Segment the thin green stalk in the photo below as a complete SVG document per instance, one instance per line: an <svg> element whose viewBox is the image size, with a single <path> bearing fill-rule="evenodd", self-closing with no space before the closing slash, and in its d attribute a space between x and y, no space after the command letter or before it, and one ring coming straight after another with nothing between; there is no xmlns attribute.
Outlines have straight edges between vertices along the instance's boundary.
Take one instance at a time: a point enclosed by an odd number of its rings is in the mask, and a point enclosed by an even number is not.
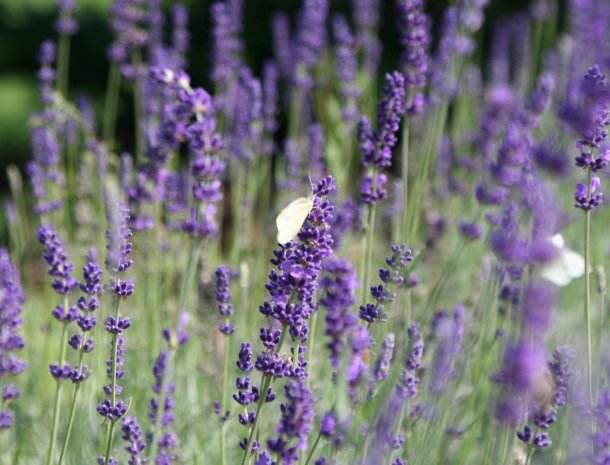
<svg viewBox="0 0 610 465"><path fill-rule="evenodd" d="M47 456L46 465L50 465L52 461L55 449L59 419L59 414L61 403L62 379L56 379L56 387L54 400L54 404L52 426L49 446ZM65 359L67 344L67 339L68 333L67 328L67 324L64 324L60 341L60 352L59 363L62 367L65 363ZM68 300L66 295L64 298L64 310L67 311L68 305Z"/></svg>
<svg viewBox="0 0 610 465"><path fill-rule="evenodd" d="M228 336L224 336L224 354L223 375L221 388L222 390L222 409L227 409L227 395L226 382L228 377L229 355L229 340ZM220 448L221 465L226 465L225 430L224 423L221 427Z"/></svg>
<svg viewBox="0 0 610 465"><path fill-rule="evenodd" d="M314 346L315 342L317 321L318 311L313 316L311 322L310 329L311 327L310 333L308 338L307 361L307 366L313 375L312 362L313 364L312 357L314 350ZM306 381L309 386L310 380L311 376L308 376Z"/></svg>
<svg viewBox="0 0 610 465"><path fill-rule="evenodd" d="M117 367L118 339L118 334L112 334L112 360L111 383L111 403L114 407L116 403ZM107 431L104 465L109 465L110 454L114 435L114 429L116 420L112 420ZM113 311L115 319L118 319L120 304L120 299L115 295L113 306L114 311Z"/></svg>
<svg viewBox="0 0 610 465"><path fill-rule="evenodd" d="M58 45L57 75L57 89L64 98L67 98L68 80L70 50L70 35L66 34L61 34L59 38Z"/></svg>
<svg viewBox="0 0 610 465"><path fill-rule="evenodd" d="M135 142L135 158L136 164L142 161L144 156L145 143L144 139L143 116L144 112L143 103L143 99L140 75L142 63L140 48L135 48L132 53L132 65L136 72L136 77L134 80L134 120Z"/></svg>
<svg viewBox="0 0 610 465"><path fill-rule="evenodd" d="M370 281L370 271L372 260L372 255L376 210L376 203L368 206L367 230L363 240L364 246L361 257L361 273L362 279L361 298L361 302L364 306L367 296L367 290L369 289Z"/></svg>
<svg viewBox="0 0 610 465"><path fill-rule="evenodd" d="M120 69L117 63L114 62L110 65L108 83L105 101L105 105L103 121L103 139L111 149L113 146L114 134L116 123L117 111L121 78Z"/></svg>
<svg viewBox="0 0 610 465"><path fill-rule="evenodd" d="M590 295L590 289L591 285L590 280L590 210L585 210L584 235L584 240L585 280L585 290L584 313L586 331L587 345L587 375L589 402L593 402L592 391L592 339L591 334ZM591 197L591 169L587 170L587 200L590 201Z"/></svg>
<svg viewBox="0 0 610 465"><path fill-rule="evenodd" d="M402 144L401 148L402 162L401 172L402 186L402 191L403 197L402 201L401 224L401 239L404 244L409 244L408 229L408 217L407 213L409 196L408 195L409 152L409 122L405 121L403 124L402 133Z"/></svg>
<svg viewBox="0 0 610 465"><path fill-rule="evenodd" d="M322 435L321 431L320 431L314 442L305 462L304 465L309 465L310 462L317 447Z"/></svg>
<svg viewBox="0 0 610 465"><path fill-rule="evenodd" d="M247 459L249 455L251 448L252 440L254 437L259 421L261 411L263 404L264 406L267 391L271 382L271 377L263 374L263 379L261 383L261 387L259 399L257 406L255 419L251 429L241 462L240 463L241 465L245 465Z"/></svg>
<svg viewBox="0 0 610 465"><path fill-rule="evenodd" d="M74 391L71 405L66 433L60 454L58 465L62 464L70 439L72 430L76 407L78 394L81 383L77 382L74 387ZM82 368L82 362L83 354L82 350L79 356L78 366L79 373ZM83 340L84 342L84 335Z"/></svg>

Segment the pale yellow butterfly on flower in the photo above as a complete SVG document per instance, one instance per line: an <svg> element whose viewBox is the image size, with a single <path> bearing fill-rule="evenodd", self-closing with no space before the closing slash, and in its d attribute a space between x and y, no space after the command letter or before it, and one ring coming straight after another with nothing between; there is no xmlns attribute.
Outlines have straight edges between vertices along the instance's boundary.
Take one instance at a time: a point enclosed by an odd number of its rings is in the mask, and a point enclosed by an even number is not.
<svg viewBox="0 0 610 465"><path fill-rule="evenodd" d="M277 232L277 242L283 245L294 239L300 230L310 212L313 207L314 199L313 195L308 197L301 197L293 201L284 208L279 214L276 219Z"/></svg>

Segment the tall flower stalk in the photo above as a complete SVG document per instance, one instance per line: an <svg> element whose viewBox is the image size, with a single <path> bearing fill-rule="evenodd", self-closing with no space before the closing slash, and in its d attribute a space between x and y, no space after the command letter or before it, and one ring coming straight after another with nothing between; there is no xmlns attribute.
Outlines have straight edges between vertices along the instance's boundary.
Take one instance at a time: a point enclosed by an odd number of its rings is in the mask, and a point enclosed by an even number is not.
<svg viewBox="0 0 610 465"><path fill-rule="evenodd" d="M606 77L596 65L589 69L578 87L578 91L567 100L560 109L560 116L563 120L580 138L576 145L580 153L575 159L575 165L586 171L586 184L577 183L575 195L575 207L584 212L584 249L585 271L584 304L584 323L586 331L587 363L587 382L589 401L593 402L592 359L591 306L591 262L590 249L591 211L603 203L603 195L599 190L601 186L600 178L593 175L607 166L610 161L610 151L603 149L602 145L608 136L606 127L610 124L610 91L606 81Z"/></svg>
<svg viewBox="0 0 610 465"><path fill-rule="evenodd" d="M105 264L110 277L106 290L112 294L112 314L105 320L105 329L111 334L111 355L107 362L107 375L110 383L103 388L107 398L97 406L97 412L108 422L104 453L97 458L99 465L109 465L116 463L111 453L116 423L126 414L129 406L123 400L118 400L118 396L122 393L122 386L117 383L124 375L123 367L124 337L123 332L131 327L131 322L129 318L122 315L120 311L120 303L134 293L134 282L124 279L124 273L132 266L132 261L129 257L133 247L130 241L132 234L128 226L129 216L129 207L122 202L117 202L117 196L109 189L107 193L106 203L108 224L107 237L107 256Z"/></svg>
<svg viewBox="0 0 610 465"><path fill-rule="evenodd" d="M67 255L63 250L63 245L52 226L44 226L39 229L37 237L40 243L44 246L43 257L49 268L48 274L54 278L52 285L53 289L63 299L63 304L56 307L52 313L54 318L62 324L59 352L59 363L50 365L49 369L51 374L56 381L56 385L53 412L53 417L46 463L50 465L53 460L56 443L61 405L62 380L70 378L71 372L69 365L65 365L66 350L68 343L68 325L77 318L77 311L69 306L68 294L78 285L78 281L72 276L74 265L68 261Z"/></svg>
<svg viewBox="0 0 610 465"><path fill-rule="evenodd" d="M366 206L366 214L365 233L362 239L360 272L363 285L361 291L361 302L363 302L369 286L377 203L387 197L387 190L385 186L387 182L387 177L383 170L388 169L392 163L392 151L397 142L396 134L399 129L401 119L406 110L405 89L405 77L399 72L395 72L386 75L386 82L383 88L383 96L378 105L377 122L377 129L373 131L369 119L365 117L361 118L358 125L358 135L359 147L362 154L362 163L366 170L360 189L362 201Z"/></svg>

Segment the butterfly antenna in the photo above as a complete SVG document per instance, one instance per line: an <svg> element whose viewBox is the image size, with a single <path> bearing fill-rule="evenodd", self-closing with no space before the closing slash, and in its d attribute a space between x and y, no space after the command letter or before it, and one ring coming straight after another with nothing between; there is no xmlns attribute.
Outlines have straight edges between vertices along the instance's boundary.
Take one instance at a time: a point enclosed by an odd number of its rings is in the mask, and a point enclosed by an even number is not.
<svg viewBox="0 0 610 465"><path fill-rule="evenodd" d="M311 188L312 190L312 194L315 190L315 189L311 176L311 172L308 172L308 176Z"/></svg>

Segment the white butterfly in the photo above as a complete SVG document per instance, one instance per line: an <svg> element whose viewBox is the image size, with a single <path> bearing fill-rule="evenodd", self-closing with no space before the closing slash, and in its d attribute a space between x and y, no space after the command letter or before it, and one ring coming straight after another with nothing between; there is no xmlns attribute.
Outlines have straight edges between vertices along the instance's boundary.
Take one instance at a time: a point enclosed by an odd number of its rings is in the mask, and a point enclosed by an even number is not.
<svg viewBox="0 0 610 465"><path fill-rule="evenodd" d="M288 243L297 235L310 212L313 207L314 199L313 195L308 197L302 197L293 201L280 212L276 219L276 224L278 231L277 238L277 242L282 245Z"/></svg>
<svg viewBox="0 0 610 465"><path fill-rule="evenodd" d="M551 262L543 266L541 270L541 277L549 281L557 286L567 286L573 279L583 276L585 269L585 263L584 259L581 255L566 247L564 240L560 233L550 238L551 243L558 248L558 256Z"/></svg>

